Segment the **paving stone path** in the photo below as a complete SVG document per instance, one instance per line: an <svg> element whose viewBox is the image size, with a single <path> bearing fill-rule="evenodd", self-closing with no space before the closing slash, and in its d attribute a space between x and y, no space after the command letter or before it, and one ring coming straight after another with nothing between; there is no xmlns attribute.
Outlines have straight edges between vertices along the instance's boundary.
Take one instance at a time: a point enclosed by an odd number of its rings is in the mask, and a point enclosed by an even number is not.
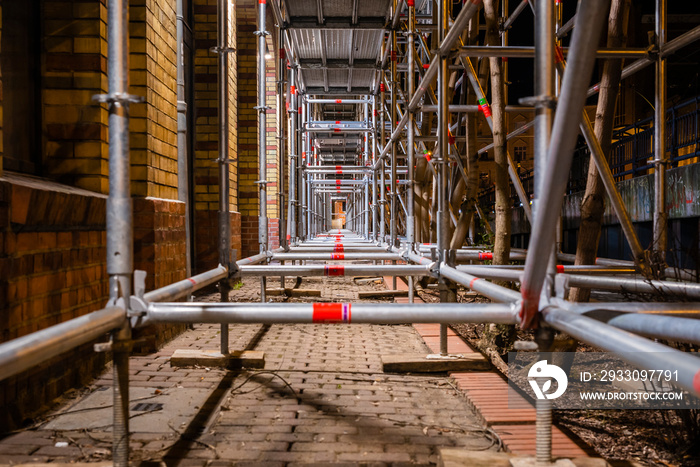
<svg viewBox="0 0 700 467"><path fill-rule="evenodd" d="M251 349L265 351L265 369L235 372L212 368L175 368L168 359L177 348L219 349L220 333L219 325L196 325L156 353L131 357L131 458L134 464L201 465L295 465L299 464L398 465L436 465L438 446L452 446L473 449L496 449L495 433L484 428L450 378L439 375L430 376L383 374L379 357L384 353L425 353L429 351L415 329L408 325L233 325L229 326L230 350ZM0 463L99 461L111 458L111 372L107 372L89 388L48 417L35 430L21 432L0 441ZM326 277L305 279L301 288L322 290L320 301L357 301L357 291L379 287L374 285L358 286L346 279ZM250 279L230 296L237 301L259 301L259 282ZM218 295L200 297L201 300L218 301ZM270 280L269 286L278 286L279 280ZM295 297L288 301L313 301Z"/></svg>

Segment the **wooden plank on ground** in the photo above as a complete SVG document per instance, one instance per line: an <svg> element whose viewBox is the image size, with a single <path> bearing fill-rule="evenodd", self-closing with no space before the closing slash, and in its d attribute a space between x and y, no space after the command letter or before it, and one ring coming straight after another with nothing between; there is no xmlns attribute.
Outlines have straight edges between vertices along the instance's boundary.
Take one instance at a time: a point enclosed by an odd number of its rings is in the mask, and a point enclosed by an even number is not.
<svg viewBox="0 0 700 467"><path fill-rule="evenodd" d="M400 296L408 296L408 290L380 290L376 291L362 291L358 292L358 299L375 298L395 297Z"/></svg>
<svg viewBox="0 0 700 467"><path fill-rule="evenodd" d="M265 359L263 351L234 351L229 354L225 355L215 350L187 349L176 349L170 360L172 367L189 367L193 366L212 367L220 367L232 369L249 368L264 368Z"/></svg>
<svg viewBox="0 0 700 467"><path fill-rule="evenodd" d="M405 354L383 355L381 357L384 372L439 372L462 371L483 371L491 369L491 364L480 354L472 353L470 354L464 354L456 358L443 359L421 354Z"/></svg>
<svg viewBox="0 0 700 467"><path fill-rule="evenodd" d="M284 288L286 289L278 288L271 288L266 290L266 294L270 296L282 296L284 295L293 297L308 296L321 296L321 291L314 289L306 289Z"/></svg>

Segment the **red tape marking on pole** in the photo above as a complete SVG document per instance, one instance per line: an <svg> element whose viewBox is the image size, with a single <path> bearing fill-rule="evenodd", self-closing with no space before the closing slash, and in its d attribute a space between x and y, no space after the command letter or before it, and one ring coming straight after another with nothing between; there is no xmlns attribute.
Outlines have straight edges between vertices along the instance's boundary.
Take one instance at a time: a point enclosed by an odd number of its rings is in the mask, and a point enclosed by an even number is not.
<svg viewBox="0 0 700 467"><path fill-rule="evenodd" d="M325 275L328 276L343 276L345 275L344 266L340 265L326 265L325 268Z"/></svg>
<svg viewBox="0 0 700 467"><path fill-rule="evenodd" d="M486 253L479 253L478 258L480 261L487 260L492 260L493 258L493 254L489 252L484 252Z"/></svg>
<svg viewBox="0 0 700 467"><path fill-rule="evenodd" d="M560 63L564 62L563 50L561 47L557 46L555 46L555 63Z"/></svg>
<svg viewBox="0 0 700 467"><path fill-rule="evenodd" d="M350 323L351 319L351 303L315 303L313 306L313 310L312 321L315 323Z"/></svg>
<svg viewBox="0 0 700 467"><path fill-rule="evenodd" d="M344 260L344 254L340 253L342 254L331 254L331 260Z"/></svg>
<svg viewBox="0 0 700 467"><path fill-rule="evenodd" d="M334 252L338 253L339 252L344 252L344 246L341 244L336 244L334 247Z"/></svg>
<svg viewBox="0 0 700 467"><path fill-rule="evenodd" d="M194 279L190 278L186 279L191 282L194 285L198 284L197 283Z"/></svg>
<svg viewBox="0 0 700 467"><path fill-rule="evenodd" d="M471 289L473 288L473 284L478 280L480 280L480 278L474 278L470 281L469 286L470 290Z"/></svg>
<svg viewBox="0 0 700 467"><path fill-rule="evenodd" d="M693 382L694 389L698 392L700 392L700 371L695 374Z"/></svg>
<svg viewBox="0 0 700 467"><path fill-rule="evenodd" d="M557 273L563 273L565 272L564 265L557 265Z"/></svg>

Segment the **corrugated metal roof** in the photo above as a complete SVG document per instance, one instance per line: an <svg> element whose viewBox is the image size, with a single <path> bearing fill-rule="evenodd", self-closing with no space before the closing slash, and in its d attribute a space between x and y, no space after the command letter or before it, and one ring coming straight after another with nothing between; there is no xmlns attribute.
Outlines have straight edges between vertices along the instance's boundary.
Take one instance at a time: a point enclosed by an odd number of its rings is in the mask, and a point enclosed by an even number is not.
<svg viewBox="0 0 700 467"><path fill-rule="evenodd" d="M298 54L298 58L302 59L315 58L321 58L321 31L314 29L290 29L289 31L293 49Z"/></svg>
<svg viewBox="0 0 700 467"><path fill-rule="evenodd" d="M357 0L357 12L358 18L367 17L385 17L388 13L391 2L391 0ZM353 11L353 0L322 0L322 10L324 17L341 18L345 18L352 17ZM317 8L317 2L312 0L288 0L285 2L289 7L289 13L291 17L316 17L318 13Z"/></svg>
<svg viewBox="0 0 700 467"><path fill-rule="evenodd" d="M374 70L368 69L354 69L352 77L352 87L362 87L366 88L370 86L372 79L374 75Z"/></svg>
<svg viewBox="0 0 700 467"><path fill-rule="evenodd" d="M324 86L324 77L323 70L315 69L306 69L302 71L305 85L308 87L320 87Z"/></svg>
<svg viewBox="0 0 700 467"><path fill-rule="evenodd" d="M353 55L355 59L380 59L379 55L381 50L381 42L384 32L383 30L355 30L353 41L353 46L354 50Z"/></svg>
<svg viewBox="0 0 700 467"><path fill-rule="evenodd" d="M330 87L346 87L348 83L348 69L328 69L328 79Z"/></svg>
<svg viewBox="0 0 700 467"><path fill-rule="evenodd" d="M323 46L325 51L327 59L336 59L349 60L350 40L352 35L353 59L373 59L378 60L381 49L381 42L384 31L371 29L367 30L359 29L354 30L346 29L290 29L290 38L294 48L300 59L320 59Z"/></svg>

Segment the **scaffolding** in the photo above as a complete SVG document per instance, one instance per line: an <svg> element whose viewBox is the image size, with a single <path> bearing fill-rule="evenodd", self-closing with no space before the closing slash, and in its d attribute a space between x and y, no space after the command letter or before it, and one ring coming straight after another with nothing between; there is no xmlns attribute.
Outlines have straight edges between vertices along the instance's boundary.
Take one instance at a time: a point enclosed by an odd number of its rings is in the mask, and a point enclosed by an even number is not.
<svg viewBox="0 0 700 467"><path fill-rule="evenodd" d="M678 386L700 396L700 359L648 338L699 343L698 303L569 303L563 296L571 286L607 290L656 293L699 300L700 285L680 280L651 279L652 263L662 265L667 243L665 201L665 58L700 37L700 26L671 41L666 40L666 0L656 0L656 42L651 49L596 50L609 2L602 0L581 1L575 17L565 25L553 1L521 2L502 25L502 37L528 3L535 6L536 47L464 47L462 33L481 8L481 0L471 0L452 21L448 3L410 0L353 1L349 19L326 18L319 0L314 22L303 13L313 6L299 0L270 0L280 50L276 81L280 174L288 173L287 193L279 192L281 212L280 249L270 250L267 236L266 125L266 1L258 2L258 64L259 254L237 261L231 250L226 70L231 49L226 42L228 2L218 1L219 117L219 267L165 287L145 292L145 273L133 270L128 108L140 99L128 94L128 1L108 0L109 94L97 98L109 104L109 195L107 207L107 266L110 300L103 309L0 345L0 380L15 375L51 357L110 332L112 341L101 350L112 350L114 362L114 465L128 465L128 372L132 329L154 323L221 323L221 353L229 354L228 323L441 323L441 353L447 354L447 323L503 323L536 329L542 341L556 329L603 350L623 353L630 363L641 368L678 370ZM452 210L447 183L467 176L453 138L460 120L451 125L451 113L481 112L493 130L490 108L470 57L533 57L537 69L536 96L514 109L535 109L535 120L506 137L513 137L535 126L535 199L532 210L512 158L508 156L509 174L533 229L528 250L511 249L510 260L524 261L524 266L478 265L493 258L492 251L453 244L447 233L460 223ZM652 63L656 64L655 187L654 257L644 252L584 109L585 98L598 91L588 87L595 57L637 58L621 72L626 77ZM597 265L573 266L558 264L574 259L553 247L578 130L584 135L635 260L598 260ZM316 303L310 304L266 304L266 277L352 275L406 276L409 284L409 304ZM243 276L261 277L261 303L229 303L230 280ZM537 460L551 460L551 405L537 401ZM413 277L429 276L439 280L442 304L413 304ZM449 70L462 72L461 86L471 85L480 105L454 105L448 101ZM176 302L215 282L220 287L220 303ZM467 287L491 299L493 303L452 304L455 286ZM324 105L351 108L358 120L328 120L324 115ZM436 137L420 133L417 120L437 111ZM332 229L335 202L346 205L346 229ZM338 34L349 48L339 52L325 42L328 30ZM427 215L434 220L437 232L434 243L420 231ZM415 190L420 176L431 180L433 194ZM555 40L573 31L570 48L564 53ZM304 43L304 30L318 37L317 50ZM520 292L504 287L491 280L519 281ZM373 265L347 265L336 261L375 260ZM336 75L343 68L347 82L338 87ZM563 78L557 94L556 71ZM431 35L432 48L427 46L425 31ZM325 261L331 264L309 264L305 261ZM434 209L424 207L431 197Z"/></svg>

